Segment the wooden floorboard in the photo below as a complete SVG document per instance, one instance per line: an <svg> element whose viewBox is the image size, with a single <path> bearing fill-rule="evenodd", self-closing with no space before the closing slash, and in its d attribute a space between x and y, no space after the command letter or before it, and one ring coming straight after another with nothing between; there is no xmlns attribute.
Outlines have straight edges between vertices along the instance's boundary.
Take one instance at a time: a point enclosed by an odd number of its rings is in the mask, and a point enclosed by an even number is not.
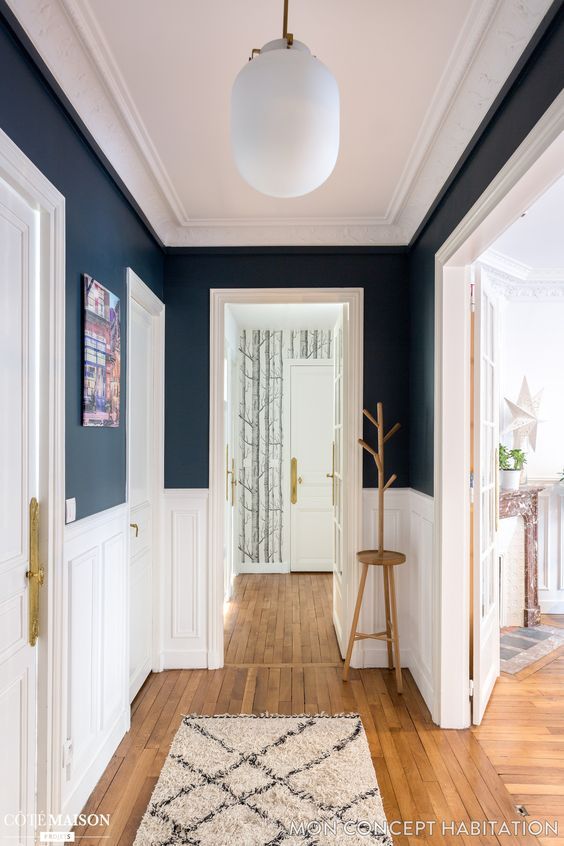
<svg viewBox="0 0 564 846"><path fill-rule="evenodd" d="M120 744L86 806L85 813L107 813L112 816L108 828L76 829L77 841L89 846L96 840L109 845L130 846L183 715L193 713L327 713L358 712L362 717L388 820L425 821L436 826L417 836L398 834L393 841L401 846L424 844L479 846L506 844L560 846L564 840L484 833L477 836L441 831L437 821L459 824L492 819L509 822L520 819L514 805L525 804L531 818L559 818L564 839L564 658L560 653L523 679L503 676L496 686L482 726L468 731L442 731L434 725L410 671L404 671L404 695L397 696L393 672L378 669L352 670L349 683L342 682L342 664L331 620L332 585L327 574L237 576L235 593L225 617L225 667L220 670L169 671L150 675L132 705L131 729Z"/></svg>

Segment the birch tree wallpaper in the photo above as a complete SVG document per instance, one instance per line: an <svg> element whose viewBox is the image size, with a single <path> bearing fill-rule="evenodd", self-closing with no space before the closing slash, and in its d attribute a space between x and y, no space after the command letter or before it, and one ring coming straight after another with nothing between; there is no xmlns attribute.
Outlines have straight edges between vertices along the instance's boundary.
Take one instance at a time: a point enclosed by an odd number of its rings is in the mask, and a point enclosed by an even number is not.
<svg viewBox="0 0 564 846"><path fill-rule="evenodd" d="M283 487L284 425L284 359L330 359L332 355L332 330L298 330L282 331L249 329L241 331L239 347L239 483L238 512L239 534L238 549L241 563L276 564L284 562L285 497Z"/></svg>

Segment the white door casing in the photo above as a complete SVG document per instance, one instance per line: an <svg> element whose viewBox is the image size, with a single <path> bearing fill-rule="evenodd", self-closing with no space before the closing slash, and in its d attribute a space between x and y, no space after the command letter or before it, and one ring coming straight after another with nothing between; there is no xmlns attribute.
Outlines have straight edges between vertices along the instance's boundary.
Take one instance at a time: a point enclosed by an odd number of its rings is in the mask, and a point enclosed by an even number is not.
<svg viewBox="0 0 564 846"><path fill-rule="evenodd" d="M237 440L237 418L236 397L237 383L236 379L237 371L237 364L236 353L226 340L225 353L224 414L225 450L225 512L224 535L224 596L226 601L230 601L232 596L233 580L236 573L237 551L237 489L238 467Z"/></svg>
<svg viewBox="0 0 564 846"><path fill-rule="evenodd" d="M130 520L129 551L129 672L130 700L136 695L151 669L160 669L160 643L158 598L161 594L158 562L160 549L161 499L163 487L163 382L162 378L164 305L132 271L128 268L128 500Z"/></svg>
<svg viewBox="0 0 564 846"><path fill-rule="evenodd" d="M434 463L435 519L433 591L433 684L434 689L433 720L446 728L465 728L471 721L469 693L469 510L468 447L470 443L469 384L470 371L468 301L466 288L465 267L477 261L503 231L523 213L564 171L564 92L554 102L435 255L435 290Z"/></svg>
<svg viewBox="0 0 564 846"><path fill-rule="evenodd" d="M207 574L208 616L208 668L213 669L223 666L224 532L225 474L224 397L223 384L224 374L225 306L232 303L341 303L347 312L350 330L344 347L343 422L346 433L344 441L347 493L343 506L343 623L345 632L351 619L358 586L359 573L355 555L362 542L362 463L357 441L362 432L363 328L363 288L256 288L252 289L210 289L210 487L208 522L208 565Z"/></svg>
<svg viewBox="0 0 564 846"><path fill-rule="evenodd" d="M289 360L288 365L290 376L290 455L297 463L296 503L290 503L291 571L332 571L334 566L333 533L332 480L326 475L332 471L333 413L333 361L326 361L313 363Z"/></svg>
<svg viewBox="0 0 564 846"><path fill-rule="evenodd" d="M474 270L474 294L475 310L474 333L475 354L474 373L474 556L473 579L473 683L472 719L475 724L480 724L500 670L499 560L496 547L498 482L497 449L499 441L499 364L498 313L495 296L490 287L487 273L477 266Z"/></svg>
<svg viewBox="0 0 564 846"><path fill-rule="evenodd" d="M39 473L40 463L38 429L41 409L38 394L40 371L37 330L39 313L39 214L5 182L0 179L0 275L1 329L0 391L3 412L0 417L0 630L2 634L0 648L0 791L1 802L0 825L2 842L33 843L34 831L29 820L35 809L37 758L37 662L39 646L31 647L28 639L29 619L29 587L26 573L29 568L30 533L29 504L32 497L39 499ZM7 824L8 814L19 814L26 821L17 826Z"/></svg>

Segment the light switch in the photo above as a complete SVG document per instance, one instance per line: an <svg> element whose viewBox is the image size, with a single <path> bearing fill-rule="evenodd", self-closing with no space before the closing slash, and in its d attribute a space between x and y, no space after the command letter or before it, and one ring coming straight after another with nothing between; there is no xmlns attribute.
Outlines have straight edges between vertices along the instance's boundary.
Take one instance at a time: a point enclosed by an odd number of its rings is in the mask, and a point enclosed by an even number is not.
<svg viewBox="0 0 564 846"><path fill-rule="evenodd" d="M66 499L65 506L66 506L65 517L65 521L67 524L76 521L76 498L70 498Z"/></svg>

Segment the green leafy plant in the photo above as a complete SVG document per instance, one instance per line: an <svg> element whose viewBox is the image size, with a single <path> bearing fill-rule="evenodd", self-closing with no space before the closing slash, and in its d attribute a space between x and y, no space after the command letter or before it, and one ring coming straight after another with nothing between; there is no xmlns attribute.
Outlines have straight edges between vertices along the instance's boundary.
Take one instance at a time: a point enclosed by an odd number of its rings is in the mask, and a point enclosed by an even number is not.
<svg viewBox="0 0 564 846"><path fill-rule="evenodd" d="M508 470L512 469L511 464L511 455L509 449L501 443L499 445L499 470Z"/></svg>
<svg viewBox="0 0 564 846"><path fill-rule="evenodd" d="M525 452L520 449L509 449L504 445L500 443L499 446L499 470L510 470L521 471L527 460ZM563 470L563 480L564 478L564 468Z"/></svg>
<svg viewBox="0 0 564 846"><path fill-rule="evenodd" d="M527 460L526 455L524 451L520 449L511 449L510 453L513 463L513 469L519 471L523 470L523 467Z"/></svg>

